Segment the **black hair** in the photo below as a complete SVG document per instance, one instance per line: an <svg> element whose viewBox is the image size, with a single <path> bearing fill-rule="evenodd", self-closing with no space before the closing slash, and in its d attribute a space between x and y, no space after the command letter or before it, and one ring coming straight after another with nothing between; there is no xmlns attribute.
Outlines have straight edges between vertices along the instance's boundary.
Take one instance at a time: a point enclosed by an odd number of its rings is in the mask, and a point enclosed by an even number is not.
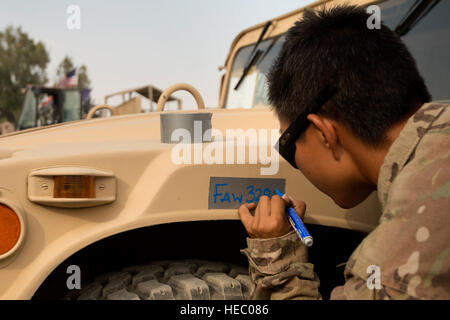
<svg viewBox="0 0 450 320"><path fill-rule="evenodd" d="M335 86L338 90L334 96L322 109L320 113L345 125L365 143L376 146L382 144L386 139L386 132L391 126L410 115L424 103L429 102L431 98L423 79L419 73L415 61L405 45L397 35L382 23L380 29L368 29L367 22L370 16L363 7L339 6L330 9L318 11L306 10L302 19L287 32L285 43L278 57L272 66L268 77L269 87L269 100L279 117L288 121L292 121L303 112L323 88L328 85Z"/></svg>

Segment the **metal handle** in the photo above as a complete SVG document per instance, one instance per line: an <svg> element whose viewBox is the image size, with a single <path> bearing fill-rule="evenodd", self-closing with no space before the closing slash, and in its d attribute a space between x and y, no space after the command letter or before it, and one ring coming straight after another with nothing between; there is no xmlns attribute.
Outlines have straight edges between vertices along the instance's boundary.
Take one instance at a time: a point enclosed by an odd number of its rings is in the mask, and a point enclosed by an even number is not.
<svg viewBox="0 0 450 320"><path fill-rule="evenodd" d="M192 86L188 84L184 83L180 83L171 86L164 91L161 95L158 101L156 112L162 112L166 103L169 98L174 92L182 90L187 91L192 94L197 103L198 110L199 109L205 109L205 106L204 101L199 92L199 91Z"/></svg>
<svg viewBox="0 0 450 320"><path fill-rule="evenodd" d="M110 110L110 111L112 115L116 115L115 109L114 108L110 106L105 104L106 105L98 105L92 108L89 112L86 118L87 120L92 119L94 115L97 111L102 109L106 109Z"/></svg>

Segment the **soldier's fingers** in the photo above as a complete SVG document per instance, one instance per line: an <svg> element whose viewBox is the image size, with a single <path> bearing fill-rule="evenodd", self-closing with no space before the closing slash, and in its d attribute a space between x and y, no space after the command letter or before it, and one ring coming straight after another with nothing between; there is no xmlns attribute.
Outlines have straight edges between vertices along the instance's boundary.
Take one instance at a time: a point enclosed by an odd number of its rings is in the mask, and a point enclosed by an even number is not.
<svg viewBox="0 0 450 320"><path fill-rule="evenodd" d="M290 199L291 203L291 205L302 220L304 219L305 212L306 210L306 205L304 201L298 200Z"/></svg>
<svg viewBox="0 0 450 320"><path fill-rule="evenodd" d="M285 200L287 206L290 206L291 204L291 198L286 194L285 193L282 197L283 200Z"/></svg>
<svg viewBox="0 0 450 320"><path fill-rule="evenodd" d="M271 215L271 199L267 196L261 196L259 200L258 208L259 206L260 210L260 213L259 211L260 217L260 222L263 221L267 220Z"/></svg>
<svg viewBox="0 0 450 320"><path fill-rule="evenodd" d="M253 230L256 234L258 232L258 228L260 220L260 203L258 203L254 213L254 217L252 225Z"/></svg>
<svg viewBox="0 0 450 320"><path fill-rule="evenodd" d="M274 221L283 221L286 216L285 210L286 206L285 202L280 196L276 195L272 197L271 204L271 214Z"/></svg>
<svg viewBox="0 0 450 320"><path fill-rule="evenodd" d="M282 198L284 200L285 200L287 206L293 207L301 219L303 220L305 214L306 206L305 202L304 202L300 200L296 200L286 194L284 194Z"/></svg>
<svg viewBox="0 0 450 320"><path fill-rule="evenodd" d="M288 194L284 194L282 197L283 201L284 199L286 203L286 206L293 206L293 202L295 201L292 197L287 195Z"/></svg>
<svg viewBox="0 0 450 320"><path fill-rule="evenodd" d="M257 208L255 214L254 228L255 232L261 235L267 223L270 219L270 200L271 199L266 196L262 196L259 200Z"/></svg>
<svg viewBox="0 0 450 320"><path fill-rule="evenodd" d="M266 232L270 223L271 219L270 214L271 199L269 197L265 196L261 196L259 199L258 206L255 214L254 231L258 237L263 238L267 237L266 236Z"/></svg>
<svg viewBox="0 0 450 320"><path fill-rule="evenodd" d="M286 204L285 202L282 198L278 197L276 199L272 198L272 215L273 219L272 226L272 230L278 235L283 235L287 233L291 230L291 226L288 220L286 212Z"/></svg>
<svg viewBox="0 0 450 320"><path fill-rule="evenodd" d="M250 210L254 209L256 205L254 204L256 203L244 203L246 204L241 205L238 211L241 221L243 224L248 233L251 234L252 232L252 226L254 222L254 218L250 212Z"/></svg>

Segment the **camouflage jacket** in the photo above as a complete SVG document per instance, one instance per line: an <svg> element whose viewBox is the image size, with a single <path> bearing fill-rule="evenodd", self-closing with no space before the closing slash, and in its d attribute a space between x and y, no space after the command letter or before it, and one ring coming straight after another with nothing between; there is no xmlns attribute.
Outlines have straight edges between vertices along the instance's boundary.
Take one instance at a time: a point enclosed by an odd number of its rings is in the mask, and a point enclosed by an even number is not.
<svg viewBox="0 0 450 320"><path fill-rule="evenodd" d="M346 265L344 273L346 283L332 290L331 299L450 299L450 122L450 105L429 103L423 105L409 120L389 150L380 169L378 181L378 194L382 207L382 214L378 225L361 243L353 253ZM314 271L314 266L307 262L307 252L294 231L282 237L273 239L247 239L248 248L242 251L248 258L251 278L256 285L250 297L252 299L320 299L319 280ZM372 283L371 270L378 270L380 277L378 282Z"/></svg>

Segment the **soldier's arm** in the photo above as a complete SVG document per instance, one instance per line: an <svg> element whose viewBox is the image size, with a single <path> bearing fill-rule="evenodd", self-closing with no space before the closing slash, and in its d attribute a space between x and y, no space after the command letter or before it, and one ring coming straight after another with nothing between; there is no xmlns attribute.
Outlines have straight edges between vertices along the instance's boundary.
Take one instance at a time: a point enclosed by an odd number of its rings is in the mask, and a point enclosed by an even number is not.
<svg viewBox="0 0 450 320"><path fill-rule="evenodd" d="M247 239L248 248L240 251L248 257L250 275L255 287L249 298L255 300L298 300L321 299L319 288L320 282L314 270L313 264L307 262L307 249L301 242L296 233L293 231L284 236L268 239ZM368 286L367 280L347 272L345 284L334 288L331 294L330 300L380 300L403 299L416 299L406 293L382 284L378 289L374 286Z"/></svg>
<svg viewBox="0 0 450 320"><path fill-rule="evenodd" d="M277 213L284 212L283 202L278 196L271 199L266 197L261 199L253 216L250 213L249 209L254 209L254 205L247 204L238 209L241 219L250 236L247 240L248 248L240 251L247 256L249 263L249 273L255 287L249 298L254 299L273 299L277 300L296 299L322 299L319 290L320 281L315 273L313 264L308 263L307 249L299 239L297 233L291 229L289 222L279 220L286 216ZM343 286L337 287L332 292L331 299L402 299L413 298L402 292L382 284L380 289L370 289L367 285L367 280L352 273L350 268L346 268L346 282ZM303 203L297 202L293 206L302 219L305 207ZM348 266L355 262L349 261Z"/></svg>
<svg viewBox="0 0 450 320"><path fill-rule="evenodd" d="M250 276L255 285L255 289L250 295L249 299L259 300L262 299L267 300L308 299L322 299L318 290L319 286L319 280L313 269L313 265L307 262L307 248L300 242L295 230L285 235L277 238L267 239L247 239L248 248L242 251L247 257L249 261L249 266Z"/></svg>
<svg viewBox="0 0 450 320"><path fill-rule="evenodd" d="M243 224L250 236L247 240L248 248L241 251L248 257L250 275L256 286L254 291L250 295L250 299L320 299L319 286L319 280L313 269L313 265L307 262L307 250L300 240L288 221L285 212L286 203L293 207L301 218L303 218L306 206L303 202L274 195L271 199L267 197L261 197L253 216L249 211L255 208L255 204L245 204L238 210Z"/></svg>

